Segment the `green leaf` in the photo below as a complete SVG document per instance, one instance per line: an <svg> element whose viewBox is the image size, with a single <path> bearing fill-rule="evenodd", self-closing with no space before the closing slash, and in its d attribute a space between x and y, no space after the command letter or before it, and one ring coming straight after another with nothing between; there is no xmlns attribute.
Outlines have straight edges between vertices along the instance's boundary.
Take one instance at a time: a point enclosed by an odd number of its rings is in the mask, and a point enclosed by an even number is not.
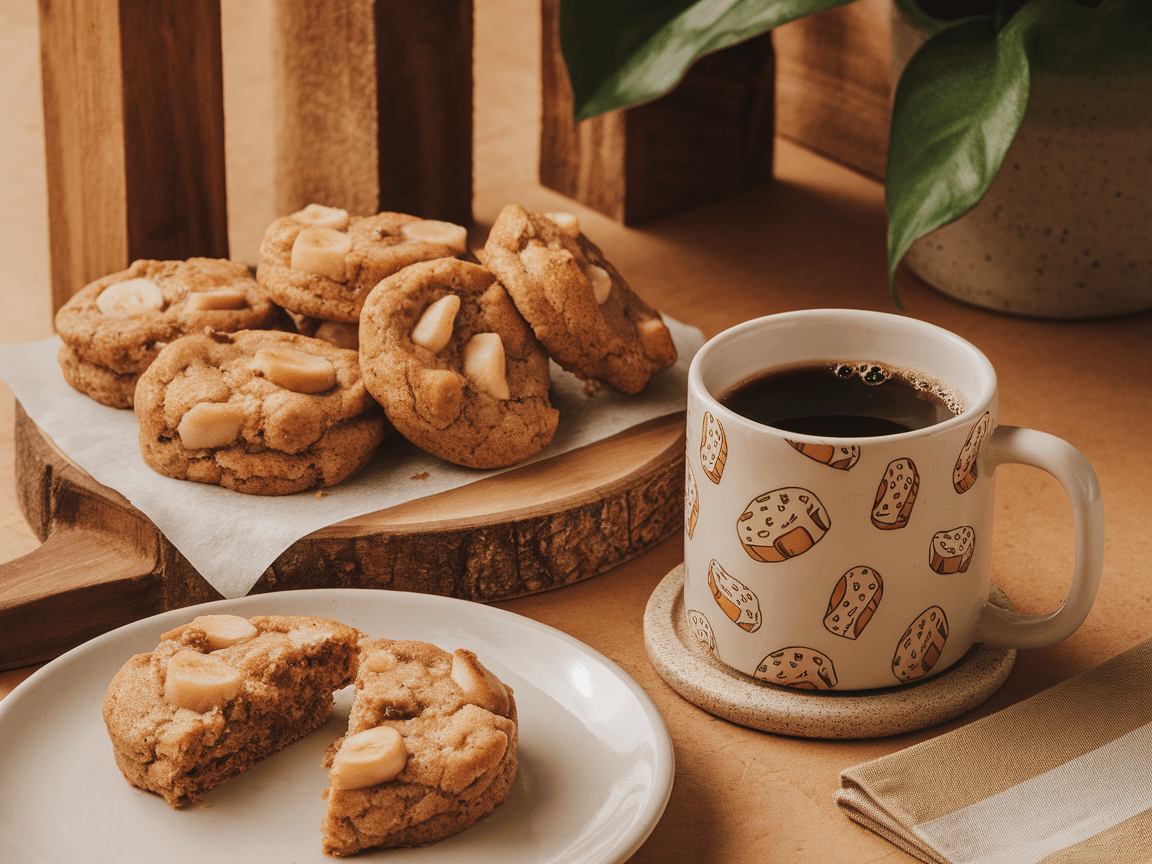
<svg viewBox="0 0 1152 864"><path fill-rule="evenodd" d="M563 0L560 10L560 41L575 99L575 117L577 121L653 99L674 87L696 58L758 35L797 18L845 4L852 0Z"/></svg>
<svg viewBox="0 0 1152 864"><path fill-rule="evenodd" d="M983 197L999 169L1029 106L1032 72L1038 68L1047 74L1100 80L1117 74L1132 79L1152 72L1152 5L1144 0L1105 0L1095 8L1073 0L1003 0L1000 15L964 19L930 36L904 69L895 95L886 174L886 205L889 219L888 242L890 288L898 305L894 284L895 269L913 241L967 213ZM1136 101L1148 89L1132 89Z"/></svg>

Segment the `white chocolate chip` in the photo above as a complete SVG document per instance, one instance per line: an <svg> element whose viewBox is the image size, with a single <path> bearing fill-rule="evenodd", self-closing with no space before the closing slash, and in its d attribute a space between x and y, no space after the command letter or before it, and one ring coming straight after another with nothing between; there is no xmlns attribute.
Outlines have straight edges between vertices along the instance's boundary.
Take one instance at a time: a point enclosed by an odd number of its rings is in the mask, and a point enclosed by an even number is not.
<svg viewBox="0 0 1152 864"><path fill-rule="evenodd" d="M213 650L227 647L252 638L257 635L257 628L250 623L248 619L235 615L222 614L198 616L192 620L188 626L204 631L207 638L208 647Z"/></svg>
<svg viewBox="0 0 1152 864"><path fill-rule="evenodd" d="M663 362L676 357L676 351L670 331L661 319L657 318L643 320L637 324L637 328L645 353L650 358Z"/></svg>
<svg viewBox="0 0 1152 864"><path fill-rule="evenodd" d="M331 788L344 790L365 788L392 780L401 773L406 765L408 755L404 739L397 730L389 726L381 726L368 729L346 737L334 757L330 775Z"/></svg>
<svg viewBox="0 0 1152 864"><path fill-rule="evenodd" d="M468 701L496 714L507 716L510 709L510 703L507 689L499 679L482 665L474 652L458 648L453 654L451 677L464 694Z"/></svg>
<svg viewBox="0 0 1152 864"><path fill-rule="evenodd" d="M217 657L186 649L173 654L167 665L164 692L165 700L176 707L202 713L221 707L237 695L243 681L243 673Z"/></svg>
<svg viewBox="0 0 1152 864"><path fill-rule="evenodd" d="M451 337L455 318L461 305L460 296L450 293L438 299L427 307L412 332L411 337L412 342L436 354L446 346Z"/></svg>
<svg viewBox="0 0 1152 864"><path fill-rule="evenodd" d="M367 654L362 661L369 672L377 673L390 671L396 667L399 663L397 657L389 651L381 650L376 650Z"/></svg>
<svg viewBox="0 0 1152 864"><path fill-rule="evenodd" d="M164 298L158 285L151 279L139 277L112 284L103 290L96 299L96 305L102 314L119 317L159 311L163 308Z"/></svg>
<svg viewBox="0 0 1152 864"><path fill-rule="evenodd" d="M464 375L477 389L498 399L506 400L511 398L505 371L505 354L503 344L498 333L479 333L474 335L464 347L463 355Z"/></svg>
<svg viewBox="0 0 1152 864"><path fill-rule="evenodd" d="M350 220L348 211L338 208L325 206L317 203L311 203L293 215L297 219L316 226L329 228L339 231L343 231L347 229Z"/></svg>
<svg viewBox="0 0 1152 864"><path fill-rule="evenodd" d="M290 642L296 649L320 644L332 637L332 632L316 627L306 627L304 628L292 628L287 634Z"/></svg>
<svg viewBox="0 0 1152 864"><path fill-rule="evenodd" d="M334 386L337 380L335 368L326 358L296 349L280 346L266 346L257 350L251 365L274 384L294 392L309 394L324 392Z"/></svg>
<svg viewBox="0 0 1152 864"><path fill-rule="evenodd" d="M441 244L452 247L457 253L464 253L467 248L467 229L462 226L447 222L436 220L421 220L405 223L401 229L401 233L406 239L410 240Z"/></svg>
<svg viewBox="0 0 1152 864"><path fill-rule="evenodd" d="M245 292L240 289L229 287L206 291L194 292L189 295L185 304L186 309L193 312L223 310L236 310L244 308L248 305Z"/></svg>
<svg viewBox="0 0 1152 864"><path fill-rule="evenodd" d="M572 237L577 237L580 233L580 226L578 217L574 214L567 212L552 212L543 214L543 215L554 223L566 234Z"/></svg>
<svg viewBox="0 0 1152 864"><path fill-rule="evenodd" d="M612 278L606 269L593 264L581 264L581 269L591 284L597 304L602 305L610 296L613 285Z"/></svg>
<svg viewBox="0 0 1152 864"><path fill-rule="evenodd" d="M228 403L216 403L206 402L195 405L184 414L176 430L184 448L190 450L225 447L232 443L238 436L245 419L245 413L240 406Z"/></svg>
<svg viewBox="0 0 1152 864"><path fill-rule="evenodd" d="M292 269L303 271L342 283L346 278L346 257L352 247L352 241L350 236L332 228L312 226L301 230L293 243L290 265Z"/></svg>

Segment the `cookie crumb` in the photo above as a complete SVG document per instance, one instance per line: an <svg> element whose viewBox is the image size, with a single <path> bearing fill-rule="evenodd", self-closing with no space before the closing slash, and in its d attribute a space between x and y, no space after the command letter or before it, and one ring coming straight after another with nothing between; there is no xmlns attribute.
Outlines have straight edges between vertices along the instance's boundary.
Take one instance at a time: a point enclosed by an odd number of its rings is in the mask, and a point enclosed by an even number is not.
<svg viewBox="0 0 1152 864"><path fill-rule="evenodd" d="M329 496L327 495L331 494L324 490L316 490L315 497L319 499Z"/></svg>
<svg viewBox="0 0 1152 864"><path fill-rule="evenodd" d="M411 480L426 480L430 475L428 471L423 471L410 477Z"/></svg>

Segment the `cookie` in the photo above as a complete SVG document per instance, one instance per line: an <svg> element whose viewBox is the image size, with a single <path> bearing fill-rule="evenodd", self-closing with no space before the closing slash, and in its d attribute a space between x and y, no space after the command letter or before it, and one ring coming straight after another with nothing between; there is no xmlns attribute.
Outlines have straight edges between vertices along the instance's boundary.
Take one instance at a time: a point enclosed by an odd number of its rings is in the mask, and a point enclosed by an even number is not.
<svg viewBox="0 0 1152 864"><path fill-rule="evenodd" d="M512 691L487 670L472 651L457 649L453 654L422 641L364 640L347 735L331 747L326 762L331 768L326 813L322 828L324 853L336 856L351 855L368 848L388 848L427 845L464 830L489 814L507 798L518 768L517 710Z"/></svg>
<svg viewBox="0 0 1152 864"><path fill-rule="evenodd" d="M274 331L243 331L233 334L215 333L182 337L164 348L138 382L135 398L143 460L156 471L169 477L222 486L240 492L261 495L281 495L337 483L366 466L384 435L386 421L361 379L357 353L296 334Z"/></svg>
<svg viewBox="0 0 1152 864"><path fill-rule="evenodd" d="M467 254L467 230L457 225L389 211L366 217L349 217L348 211L312 204L300 211L274 220L264 232L256 278L278 305L301 315L333 322L356 322L368 293L382 279L413 263Z"/></svg>
<svg viewBox="0 0 1152 864"><path fill-rule="evenodd" d="M137 260L125 270L103 277L80 290L63 305L54 318L56 329L63 343L58 358L66 381L77 390L112 408L132 408L136 381L165 345L184 335L211 329L222 332L280 327L286 324L281 311L274 305L244 265L221 259L192 258L186 261Z"/></svg>
<svg viewBox="0 0 1152 864"><path fill-rule="evenodd" d="M495 276L479 265L453 258L412 265L377 284L365 302L360 323L360 362L367 388L382 406L397 431L429 453L456 464L477 468L496 468L513 464L540 452L553 439L559 416L549 401L550 375L547 355Z"/></svg>
<svg viewBox="0 0 1152 864"><path fill-rule="evenodd" d="M292 320L298 333L314 338L320 339L341 348L359 351L359 327L358 322L348 322L326 321L319 319L288 312L289 316Z"/></svg>
<svg viewBox="0 0 1152 864"><path fill-rule="evenodd" d="M579 231L578 222L569 214L530 214L518 205L507 205L499 215L480 254L481 261L496 274L554 361L586 382L604 381L626 394L640 393L654 372L672 365L678 356L670 333L657 311L637 296L599 249Z"/></svg>
<svg viewBox="0 0 1152 864"><path fill-rule="evenodd" d="M248 619L232 615L206 615L162 635L160 644L151 652L132 656L114 676L103 700L102 712L118 768L132 786L161 795L174 808L197 802L208 791L320 727L332 713L334 691L351 684L357 668L359 640L364 636L358 630L328 619L303 616L259 616Z"/></svg>

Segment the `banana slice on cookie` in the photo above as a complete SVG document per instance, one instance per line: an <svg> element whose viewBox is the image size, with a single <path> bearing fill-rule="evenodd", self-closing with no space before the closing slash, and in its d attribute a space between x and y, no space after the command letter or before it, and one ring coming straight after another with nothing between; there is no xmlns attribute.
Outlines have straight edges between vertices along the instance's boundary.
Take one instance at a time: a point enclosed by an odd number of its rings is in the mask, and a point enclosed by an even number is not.
<svg viewBox="0 0 1152 864"><path fill-rule="evenodd" d="M366 386L399 432L422 449L455 464L478 468L506 467L536 454L553 439L559 416L549 399L550 378L547 354L494 275L475 263L446 258L411 266L379 283L364 304L360 322L360 360Z"/></svg>

